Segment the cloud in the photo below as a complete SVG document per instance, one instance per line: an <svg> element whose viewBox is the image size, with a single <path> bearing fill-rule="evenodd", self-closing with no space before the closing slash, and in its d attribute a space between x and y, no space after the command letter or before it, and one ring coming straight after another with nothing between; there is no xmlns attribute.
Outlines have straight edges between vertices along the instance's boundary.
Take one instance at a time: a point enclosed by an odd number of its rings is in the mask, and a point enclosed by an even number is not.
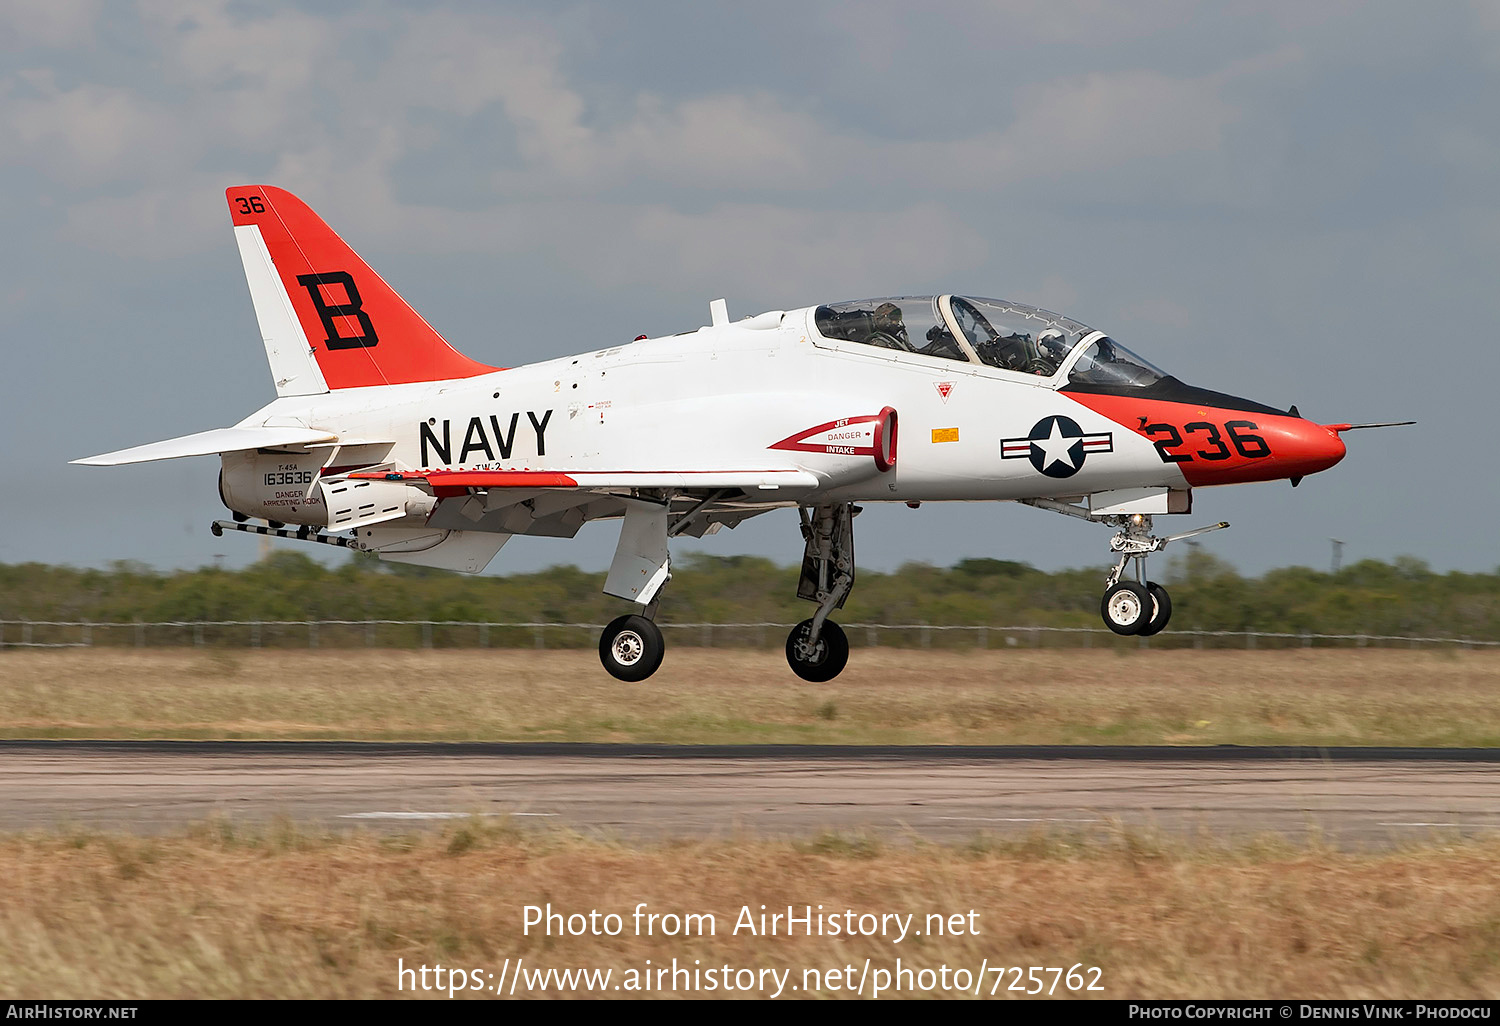
<svg viewBox="0 0 1500 1026"><path fill-rule="evenodd" d="M937 204L921 203L894 210L864 211L797 210L766 203L718 203L690 213L666 205L600 201L536 201L471 212L416 207L390 208L379 217L358 222L358 237L383 246L399 246L405 254L472 254L502 259L523 257L564 267L601 289L664 289L674 292L759 294L782 297L792 306L836 294L854 296L881 289L901 291L918 282L954 275L986 261L990 243L973 225Z"/></svg>
<svg viewBox="0 0 1500 1026"><path fill-rule="evenodd" d="M665 181L702 188L803 189L826 185L840 163L827 152L832 134L809 116L785 108L777 99L763 93L752 95L718 94L669 103L658 97L641 97L631 118L602 139L599 156L606 166L622 167Z"/></svg>
<svg viewBox="0 0 1500 1026"><path fill-rule="evenodd" d="M1090 73L1078 78L1036 86L1027 91L1019 107L1019 117L1007 133L1014 159L1056 157L1069 166L1087 161L1107 166L1116 162L1218 148L1226 126L1233 120L1233 111L1209 84L1199 80L1171 78L1159 72L1140 70L1114 74Z"/></svg>
<svg viewBox="0 0 1500 1026"><path fill-rule="evenodd" d="M765 87L686 89L674 94L588 80L575 67L577 43L565 19L377 4L332 14L284 7L266 11L183 0L145 6L140 27L151 73L135 76L40 68L0 77L0 127L11 143L1 161L29 166L70 187L65 238L112 252L173 256L218 244L219 190L238 179L268 180L303 194L335 224L359 224L368 238L397 240L412 250L513 254L522 246L556 254L604 285L669 273L699 276L773 263L837 278L844 268L906 279L918 268L958 269L995 244L978 225L1037 204L1242 203L1268 196L1283 154L1262 88L1301 55L1285 47L1192 75L1138 68L1053 71L997 89L991 110L955 138L884 137ZM1003 23L1029 39L1085 23L1124 30L1113 5L1080 1L946 12L970 52ZM889 5L849 24L850 53L864 53L861 33L910 30L909 16ZM462 163L465 190L427 188L414 176L432 159ZM1176 0L1164 0L1141 13L1142 23L1160 27L1181 15ZM1454 134L1447 143L1454 154L1481 152L1478 141ZM859 234L883 218L903 231L876 239ZM751 240L739 260L726 258L725 238ZM505 135L503 154L494 154L479 132ZM790 243L816 256L804 262Z"/></svg>
<svg viewBox="0 0 1500 1026"><path fill-rule="evenodd" d="M92 29L103 7L103 0L9 0L0 7L0 51L19 51L35 46L54 47L79 46L93 39Z"/></svg>
<svg viewBox="0 0 1500 1026"><path fill-rule="evenodd" d="M1108 0L1005 0L982 6L973 16L980 27L996 33L996 38L1035 43L1064 43L1078 47L1106 43L1117 45L1123 41L1151 35L1182 22L1198 4L1193 0L1140 0L1126 5Z"/></svg>
<svg viewBox="0 0 1500 1026"><path fill-rule="evenodd" d="M697 284L710 290L736 289L790 297L788 301L810 302L827 293L861 295L871 291L903 290L903 284L945 275L982 261L989 255L986 240L974 228L940 206L924 203L900 210L872 212L806 212L759 204L723 204L697 216L658 206L629 212L601 250L589 256L594 276L611 284L646 284L663 275L681 286Z"/></svg>
<svg viewBox="0 0 1500 1026"><path fill-rule="evenodd" d="M42 169L59 182L75 188L96 186L118 179L123 167L163 169L188 156L182 149L170 111L125 88L85 83L67 90L58 86L55 75L47 69L18 72L0 88L0 132L8 139L6 163L24 163Z"/></svg>
<svg viewBox="0 0 1500 1026"><path fill-rule="evenodd" d="M851 236L852 218L802 214L791 206L727 201L725 194L831 189L870 160L870 145L844 137L767 93L715 93L670 99L644 91L615 106L615 118L601 121L561 70L565 48L553 29L503 15L385 9L322 18L289 9L243 16L224 3L175 3L146 7L143 27L161 73L154 91L88 80L63 88L52 69L12 74L3 85L8 97L0 122L13 142L8 161L37 168L76 191L68 204L64 237L94 248L152 259L218 244L209 225L223 217L215 189L240 176L262 178L308 194L332 221L367 223L375 237L410 233L416 248L458 247L509 253L521 242L548 248L573 225L595 237L601 229L580 224L580 211L603 221L604 249L630 264L629 274L600 259L581 261L604 281L638 279L629 232L648 233L633 249L655 248L654 266L696 272L727 267L706 225L766 254L802 238L821 264L836 256L831 239L845 239L844 265L902 267L951 253L977 253L977 235L929 209L918 226L907 209L883 216L918 238L937 237L936 249L870 245ZM516 134L518 162L489 172L494 200L486 211L449 218L427 206L402 206L393 180L400 161L432 141L422 112L438 111L464 120L499 109ZM691 213L659 198L663 189L687 189L713 200ZM366 19L399 44L378 59L360 29ZM620 198L644 188L658 198L631 203ZM781 267L802 266L801 257L782 256ZM569 204L559 221L555 199Z"/></svg>
<svg viewBox="0 0 1500 1026"><path fill-rule="evenodd" d="M76 202L67 208L62 229L63 238L92 250L135 260L153 260L177 258L227 244L230 223L223 209L223 189L219 177L199 174L186 181L180 179L166 185L143 189L126 198L102 196Z"/></svg>
<svg viewBox="0 0 1500 1026"><path fill-rule="evenodd" d="M899 159L909 180L924 175L954 189L975 191L1030 185L1073 199L1135 199L1167 189L1200 189L1204 165L1222 151L1226 134L1240 115L1223 97L1217 83L1208 79L1178 79L1147 70L1113 73L1093 72L1029 86L1017 94L1015 117L1004 130L980 134L935 147L929 144L905 145Z"/></svg>

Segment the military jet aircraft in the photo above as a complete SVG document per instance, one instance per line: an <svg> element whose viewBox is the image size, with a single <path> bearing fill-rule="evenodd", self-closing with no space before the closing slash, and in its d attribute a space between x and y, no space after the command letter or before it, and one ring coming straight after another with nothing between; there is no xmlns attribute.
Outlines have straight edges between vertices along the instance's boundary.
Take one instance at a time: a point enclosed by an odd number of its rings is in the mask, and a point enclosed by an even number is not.
<svg viewBox="0 0 1500 1026"><path fill-rule="evenodd" d="M79 460L88 465L113 465L219 453L219 495L234 517L212 524L215 535L230 530L346 546L393 561L477 574L514 534L572 538L588 520L619 518L622 530L603 590L634 605L604 629L598 648L604 668L620 680L643 681L660 666L665 646L654 617L670 574L669 541L681 535L701 537L783 506L799 511L804 550L798 595L817 607L786 639L788 665L805 681L829 681L845 668L850 646L831 614L843 606L855 581L853 522L862 502L1015 501L1112 527L1114 560L1101 601L1102 620L1119 635L1153 635L1166 627L1172 609L1167 590L1146 577L1146 557L1171 541L1228 526L1225 522L1166 536L1153 535L1153 516L1189 513L1194 487L1305 477L1333 466L1346 454L1341 431L1372 425L1318 424L1288 410L1184 384L1093 327L1022 303L953 294L893 297L772 311L732 321L722 299L710 303L710 325L507 370L478 363L455 350L300 199L277 187L251 184L226 190L233 226L278 398L232 426Z"/></svg>

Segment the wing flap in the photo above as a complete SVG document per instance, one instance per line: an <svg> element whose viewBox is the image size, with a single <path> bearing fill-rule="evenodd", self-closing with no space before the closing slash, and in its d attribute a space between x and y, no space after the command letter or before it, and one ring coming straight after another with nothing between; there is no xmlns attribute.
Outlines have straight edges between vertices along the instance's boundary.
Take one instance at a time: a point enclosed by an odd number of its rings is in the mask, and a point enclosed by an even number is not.
<svg viewBox="0 0 1500 1026"><path fill-rule="evenodd" d="M274 427L250 426L215 429L71 461L75 464L95 466L112 466L264 448L306 445L336 441L338 436L325 431L300 427Z"/></svg>

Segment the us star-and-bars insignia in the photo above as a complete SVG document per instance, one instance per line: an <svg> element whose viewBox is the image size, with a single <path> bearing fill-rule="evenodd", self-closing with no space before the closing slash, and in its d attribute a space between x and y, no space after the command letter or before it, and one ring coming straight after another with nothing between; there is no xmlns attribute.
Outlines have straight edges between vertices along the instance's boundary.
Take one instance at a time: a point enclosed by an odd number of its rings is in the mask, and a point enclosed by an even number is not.
<svg viewBox="0 0 1500 1026"><path fill-rule="evenodd" d="M1112 452L1112 432L1086 434L1075 421L1065 416L1047 416L1037 422L1027 437L1002 439L1001 459L1029 458L1036 470L1049 477L1064 478L1072 476L1082 468L1087 454Z"/></svg>

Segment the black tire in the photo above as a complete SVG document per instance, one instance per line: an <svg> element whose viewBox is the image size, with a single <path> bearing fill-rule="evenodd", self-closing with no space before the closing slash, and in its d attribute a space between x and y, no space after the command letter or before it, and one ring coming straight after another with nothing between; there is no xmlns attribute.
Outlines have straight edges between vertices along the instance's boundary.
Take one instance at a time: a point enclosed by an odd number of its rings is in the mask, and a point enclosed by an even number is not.
<svg viewBox="0 0 1500 1026"><path fill-rule="evenodd" d="M825 619L815 651L804 656L805 641L810 636L813 620L809 618L798 624L789 634L786 645L786 655L789 666L800 678L813 683L824 683L838 676L848 663L849 643L846 634L838 624Z"/></svg>
<svg viewBox="0 0 1500 1026"><path fill-rule="evenodd" d="M599 652L602 665L613 676L622 681L637 682L647 679L660 667L664 654L664 639L658 626L643 616L628 614L612 620L604 630L599 641Z"/></svg>
<svg viewBox="0 0 1500 1026"><path fill-rule="evenodd" d="M1164 630L1170 620L1172 612L1172 604L1166 588L1154 582L1147 582L1147 591L1152 603L1152 614L1146 626L1139 632L1140 636L1153 636Z"/></svg>
<svg viewBox="0 0 1500 1026"><path fill-rule="evenodd" d="M1149 622L1153 605L1147 588L1135 582L1120 582L1107 590L1101 602L1101 615L1106 625L1114 633L1127 636L1138 635Z"/></svg>

